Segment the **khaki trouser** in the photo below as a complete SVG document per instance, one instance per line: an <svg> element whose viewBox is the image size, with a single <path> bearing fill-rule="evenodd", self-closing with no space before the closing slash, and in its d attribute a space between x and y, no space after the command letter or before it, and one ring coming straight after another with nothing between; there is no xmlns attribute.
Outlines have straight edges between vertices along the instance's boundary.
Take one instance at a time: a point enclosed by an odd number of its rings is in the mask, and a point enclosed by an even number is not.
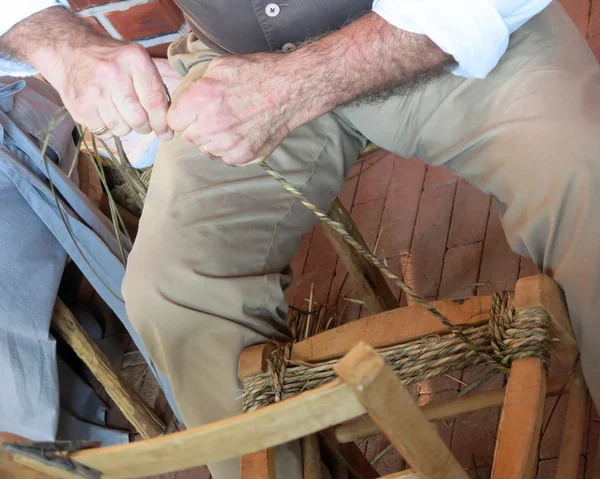
<svg viewBox="0 0 600 479"><path fill-rule="evenodd" d="M564 288L581 351L585 376L594 399L600 403L600 319L600 215L594 210L600 206L600 68L579 33L561 7L555 3L512 35L510 47L499 66L484 80L468 80L450 75L415 92L373 104L339 109L295 130L267 161L325 211L341 189L344 177L368 139L404 157L418 157L432 165L442 165L498 199L507 241L516 252L529 257ZM290 278L288 266L303 236L316 222L314 216L257 166L235 168L207 159L177 137L161 146L124 286L128 312L157 366L171 382L177 403L188 428L238 413L240 388L236 375L238 353L253 343L290 337L283 320L288 309L282 293ZM205 72L207 51L190 37L171 48L172 63L186 75L180 92ZM278 477L299 478L299 466L292 446L279 450ZM239 477L238 461L211 466L216 479Z"/></svg>

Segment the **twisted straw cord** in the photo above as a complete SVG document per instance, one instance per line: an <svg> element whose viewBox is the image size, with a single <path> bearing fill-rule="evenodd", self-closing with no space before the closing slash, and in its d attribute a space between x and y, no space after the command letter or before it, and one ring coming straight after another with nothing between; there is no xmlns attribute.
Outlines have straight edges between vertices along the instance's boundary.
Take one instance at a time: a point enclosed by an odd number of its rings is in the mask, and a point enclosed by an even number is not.
<svg viewBox="0 0 600 479"><path fill-rule="evenodd" d="M307 208L311 211L324 223L332 228L361 255L369 261L385 275L396 284L417 304L429 312L463 342L467 347L481 356L487 362L503 372L507 367L480 347L473 343L460 329L452 323L443 315L392 272L373 254L348 233L342 224L334 220L312 203L295 187L291 184L280 174L264 162L259 163L262 168L285 188L290 193L295 197Z"/></svg>

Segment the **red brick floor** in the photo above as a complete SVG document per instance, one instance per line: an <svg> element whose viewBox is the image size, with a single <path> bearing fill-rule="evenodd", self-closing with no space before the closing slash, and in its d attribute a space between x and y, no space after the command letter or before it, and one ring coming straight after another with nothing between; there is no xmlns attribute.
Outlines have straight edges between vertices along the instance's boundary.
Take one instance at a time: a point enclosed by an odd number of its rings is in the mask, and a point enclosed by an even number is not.
<svg viewBox="0 0 600 479"><path fill-rule="evenodd" d="M518 278L537 273L532 262L511 252L502 230L494 200L440 167L427 167L419 160L402 158L387 152L377 152L354 167L350 173L341 196L370 247L423 296L433 299L482 294L513 288ZM347 299L359 300L351 282L319 225L313 232L309 233L293 263L298 279L297 287L290 296L297 307L305 306L312 284L317 302L330 305L330 315L340 315L343 321L353 320L369 313L360 305ZM489 478L499 417L499 408L475 413L438 424L440 434L463 465L475 479ZM541 443L538 479L554 478L566 405L563 397L548 423L548 414L556 400L550 398L546 408L545 433ZM412 388L416 399L420 404L452 398L464 387L486 374L482 368L474 368L452 377L444 377L422 383ZM405 466L401 458L393 449L382 455L389 443L385 438L374 438L361 445L368 456L382 474L396 471ZM585 477L586 459L594 457L600 431L600 424L591 418L581 464L581 478ZM506 379L500 375L484 384L483 388L499 387ZM560 365L555 364L553 374L557 374ZM401 304L406 304L406 298L400 297Z"/></svg>

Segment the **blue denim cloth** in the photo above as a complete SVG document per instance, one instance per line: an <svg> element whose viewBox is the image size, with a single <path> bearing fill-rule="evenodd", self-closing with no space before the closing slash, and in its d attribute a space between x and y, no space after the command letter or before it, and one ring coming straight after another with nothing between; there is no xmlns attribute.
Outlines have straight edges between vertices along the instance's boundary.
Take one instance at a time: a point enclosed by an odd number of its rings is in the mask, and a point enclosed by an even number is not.
<svg viewBox="0 0 600 479"><path fill-rule="evenodd" d="M119 317L148 362L146 349L128 319L120 291L125 268L121 262L118 246L112 225L89 201L67 175L75 154L75 148L72 136L74 124L68 116L58 125L52 124L57 118L65 115L56 92L46 84L34 78L17 81L0 78L0 272L0 431L7 431L36 440L54 440L58 438L103 440L105 444L127 441L126 434L102 428L103 405L86 385L70 376L65 365L57 366L55 342L49 332L50 319L67 256L72 258L96 290ZM52 123L47 162L42 159L40 148ZM157 376L174 408L170 386L163 377ZM59 197L62 218L49 185L48 173ZM64 371L59 391L58 370ZM131 245L124 239L125 248L128 252Z"/></svg>

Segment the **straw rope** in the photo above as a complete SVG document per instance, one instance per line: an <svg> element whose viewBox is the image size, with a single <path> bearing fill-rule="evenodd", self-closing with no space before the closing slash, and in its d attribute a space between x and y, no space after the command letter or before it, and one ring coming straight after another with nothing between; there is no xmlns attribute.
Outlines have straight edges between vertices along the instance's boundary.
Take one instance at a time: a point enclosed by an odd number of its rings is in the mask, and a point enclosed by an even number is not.
<svg viewBox="0 0 600 479"><path fill-rule="evenodd" d="M550 356L549 315L543 307L536 307L515 312L512 306L513 293L504 292L494 295L489 321L486 325L464 329L461 333L473 345L494 359L495 364L503 364L503 370L507 371L512 361L529 357L539 357L548 369ZM378 351L394 369L404 384L414 383L487 362L485 358L466 344L462 339L453 334L430 336L398 345L378 349ZM316 364L297 364L285 360L289 347L276 349L267 363L266 371L244 379L242 401L244 411L251 411L308 390L324 385L336 377L334 368L339 360L332 360ZM288 363L282 378L282 363Z"/></svg>
<svg viewBox="0 0 600 479"><path fill-rule="evenodd" d="M321 221L332 228L361 255L369 261L398 286L417 304L429 312L438 320L443 324L472 351L480 355L489 364L502 369L502 364L500 363L486 351L482 349L470 341L468 337L464 335L460 328L451 323L447 317L442 314L406 284L372 253L364 246L360 243L346 230L342 224L334 220L306 198L298 189L291 184L280 174L273 169L263 161L259 165L289 192L295 197L307 208L315 214Z"/></svg>

